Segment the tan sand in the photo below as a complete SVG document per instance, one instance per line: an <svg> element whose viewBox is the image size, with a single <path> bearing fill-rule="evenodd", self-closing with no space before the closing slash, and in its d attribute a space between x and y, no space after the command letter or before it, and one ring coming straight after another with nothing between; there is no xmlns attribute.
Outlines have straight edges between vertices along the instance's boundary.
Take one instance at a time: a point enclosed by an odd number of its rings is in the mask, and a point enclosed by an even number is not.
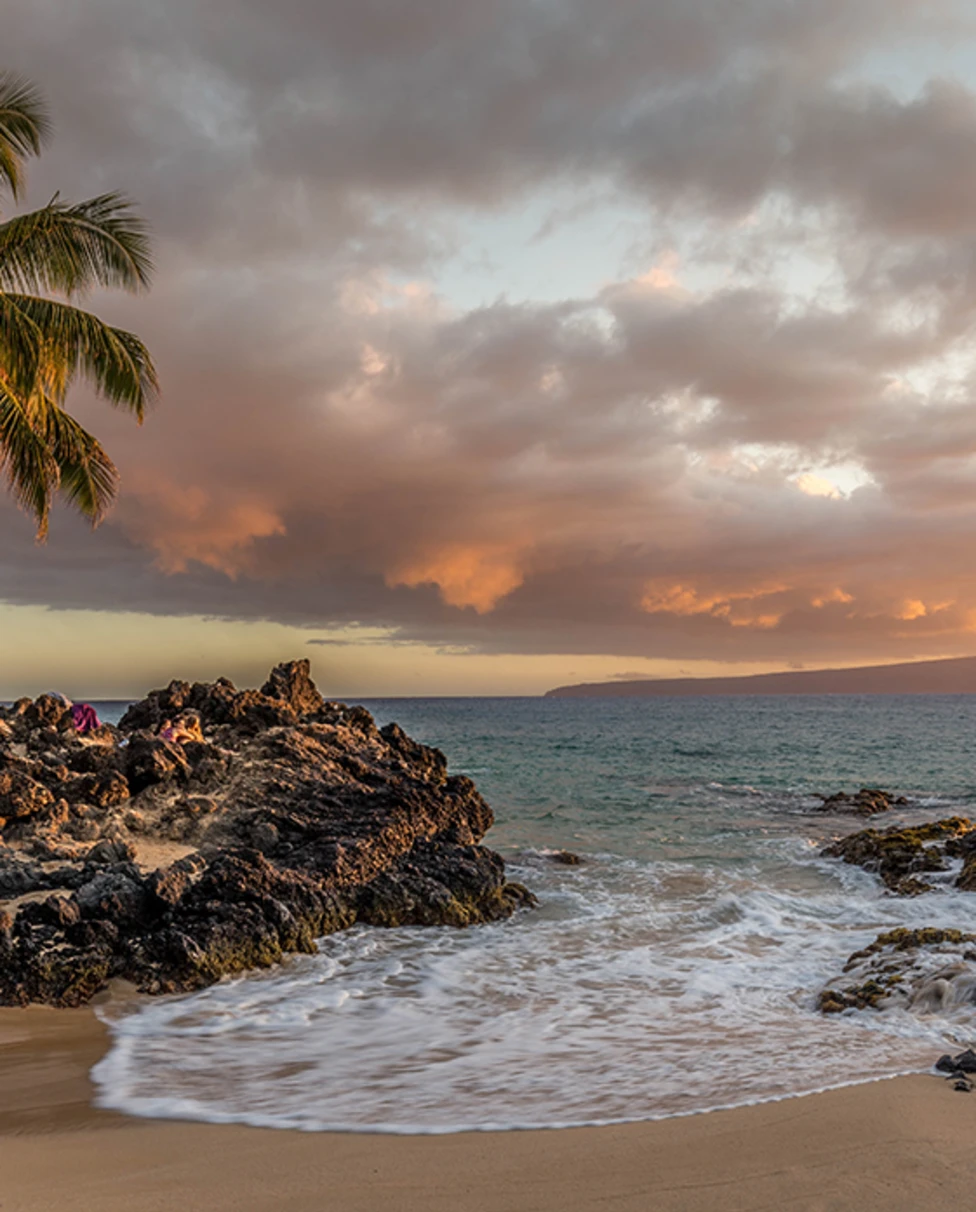
<svg viewBox="0 0 976 1212"><path fill-rule="evenodd" d="M4 1212L581 1212L925 1212L965 1212L976 1207L976 1094L964 1095L932 1076L909 1077L748 1108L666 1121L604 1128L423 1137L316 1134L129 1119L91 1108L87 1070L105 1047L104 1031L90 1011L62 1012L41 1009L0 1011L0 1209Z"/></svg>

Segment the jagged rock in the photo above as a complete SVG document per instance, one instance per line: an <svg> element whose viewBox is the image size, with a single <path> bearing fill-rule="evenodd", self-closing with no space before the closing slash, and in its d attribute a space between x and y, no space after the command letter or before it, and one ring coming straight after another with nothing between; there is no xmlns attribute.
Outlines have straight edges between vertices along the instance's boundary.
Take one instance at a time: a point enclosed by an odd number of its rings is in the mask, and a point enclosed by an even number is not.
<svg viewBox="0 0 976 1212"><path fill-rule="evenodd" d="M508 917L518 905L535 905L535 898L520 885L504 883L504 864L500 856L481 846L462 846L440 842L419 843L392 867L365 886L356 898L357 918L374 925L388 926L401 924L466 926L475 922Z"/></svg>
<svg viewBox="0 0 976 1212"><path fill-rule="evenodd" d="M567 850L557 850L547 855L550 861L560 865L571 866L576 866L581 865L582 861L579 855L574 852Z"/></svg>
<svg viewBox="0 0 976 1212"><path fill-rule="evenodd" d="M139 735L132 737L125 752L125 778L133 796L152 785L178 779L184 781L189 777L189 764L181 746L156 737Z"/></svg>
<svg viewBox="0 0 976 1212"><path fill-rule="evenodd" d="M903 796L894 796L890 793L877 788L862 788L853 795L843 791L827 796L819 796L822 802L818 810L826 812L835 812L866 816L874 815L885 812L896 806L905 806L909 801Z"/></svg>
<svg viewBox="0 0 976 1212"><path fill-rule="evenodd" d="M47 920L54 925L66 928L76 925L81 920L81 907L76 897L66 897L62 895L54 895L41 902L41 908L45 915Z"/></svg>
<svg viewBox="0 0 976 1212"><path fill-rule="evenodd" d="M45 873L38 863L20 855L0 850L0 901L15 899L47 887Z"/></svg>
<svg viewBox="0 0 976 1212"><path fill-rule="evenodd" d="M118 928L140 919L146 900L146 890L141 872L131 864L124 863L97 873L77 890L75 896L83 918L94 920L109 920Z"/></svg>
<svg viewBox="0 0 976 1212"><path fill-rule="evenodd" d="M976 1053L971 1049L967 1049L953 1057L948 1054L942 1055L935 1064L936 1070L947 1073L951 1075L976 1074Z"/></svg>
<svg viewBox="0 0 976 1212"><path fill-rule="evenodd" d="M956 886L962 890L967 891L976 892L976 858L970 858L966 862L956 882Z"/></svg>
<svg viewBox="0 0 976 1212"><path fill-rule="evenodd" d="M822 850L822 856L838 858L877 873L891 891L904 895L914 895L931 890L932 884L920 878L918 874L943 871L947 869L946 857L955 855L962 846L970 847L976 826L966 817L954 817L937 822L902 828L894 827L886 830L866 829L836 841Z"/></svg>
<svg viewBox="0 0 976 1212"><path fill-rule="evenodd" d="M43 815L55 802L55 798L51 790L42 783L29 775L24 769L9 768L0 772L0 818L6 821L24 819ZM55 780L58 775L53 771L50 779Z"/></svg>
<svg viewBox="0 0 976 1212"><path fill-rule="evenodd" d="M836 1013L848 1009L882 1009L897 1007L924 1011L947 1010L976 1003L976 935L953 929L924 928L918 929L899 928L880 935L866 948L853 954L847 962L841 975L830 981L819 997L819 1008L825 1013Z"/></svg>
<svg viewBox="0 0 976 1212"><path fill-rule="evenodd" d="M94 845L85 855L86 863L107 864L135 861L136 853L135 848L132 844L122 840L111 840L105 839Z"/></svg>
<svg viewBox="0 0 976 1212"><path fill-rule="evenodd" d="M165 907L171 909L179 903L187 892L198 880L206 868L206 861L200 854L193 854L179 860L166 869L157 870L150 875L147 881L147 886L152 896Z"/></svg>
<svg viewBox="0 0 976 1212"><path fill-rule="evenodd" d="M120 731L156 730L165 719L174 720L187 710L195 711L204 727L225 724L257 730L275 726L295 726L302 717L314 716L327 706L310 679L308 660L283 663L274 668L262 689L238 691L228 679L222 678L213 683L172 682L165 689L152 691L145 699L129 708L119 723Z"/></svg>
<svg viewBox="0 0 976 1212"><path fill-rule="evenodd" d="M25 707L22 713L25 724L31 729L40 729L44 728L57 729L68 727L71 721L71 712L64 700L54 694L43 694Z"/></svg>
<svg viewBox="0 0 976 1212"><path fill-rule="evenodd" d="M164 689L151 691L146 698L130 706L119 722L119 731L128 732L142 729L155 731L165 719L172 719L188 706L193 689L190 683L174 680ZM214 688L216 692L218 683Z"/></svg>
<svg viewBox="0 0 976 1212"><path fill-rule="evenodd" d="M324 700L312 681L310 675L310 662L305 659L279 665L272 670L268 679L261 689L261 694L269 698L286 702L299 716L317 713L325 707Z"/></svg>
<svg viewBox="0 0 976 1212"><path fill-rule="evenodd" d="M307 660L275 667L261 690L237 690L226 678L210 684L174 682L131 707L108 739L77 738L47 702L3 711L12 736L0 740L0 828L0 902L49 891L55 895L0 909L0 1003L81 1004L118 975L153 993L194 989L234 972L275 963L290 951L314 952L316 939L359 920L376 925L420 924L462 926L499 919L535 902L528 890L506 881L502 858L478 844L492 823L491 811L468 778L449 775L444 754L411 740L394 724L378 730L366 709L325 702L310 680ZM164 720L176 721L191 710L203 725L203 741L169 743L153 733ZM179 843L196 850L152 871L138 861L142 846Z"/></svg>
<svg viewBox="0 0 976 1212"><path fill-rule="evenodd" d="M101 772L81 775L72 779L66 791L67 798L76 802L83 802L102 808L116 806L128 800L132 791L126 778L118 769L108 768ZM68 767L62 767L66 774Z"/></svg>

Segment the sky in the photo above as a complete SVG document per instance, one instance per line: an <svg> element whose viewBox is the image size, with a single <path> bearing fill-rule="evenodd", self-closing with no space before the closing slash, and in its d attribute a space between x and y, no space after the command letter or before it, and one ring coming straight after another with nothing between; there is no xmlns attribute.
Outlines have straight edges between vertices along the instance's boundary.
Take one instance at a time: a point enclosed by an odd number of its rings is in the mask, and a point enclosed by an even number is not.
<svg viewBox="0 0 976 1212"><path fill-rule="evenodd" d="M6 7L0 67L29 75L48 97L57 135L31 170L29 204L120 189L136 200L153 228L158 272L148 295L92 297L85 304L143 337L158 362L163 394L142 428L77 388L71 408L106 444L123 474L119 503L96 532L60 508L43 547L9 497L0 498L0 697L58 688L74 696L129 697L176 676L258 682L275 661L306 655L325 694L533 694L563 682L845 666L976 654L976 346L976 13L958 0L267 0L38 0Z"/></svg>

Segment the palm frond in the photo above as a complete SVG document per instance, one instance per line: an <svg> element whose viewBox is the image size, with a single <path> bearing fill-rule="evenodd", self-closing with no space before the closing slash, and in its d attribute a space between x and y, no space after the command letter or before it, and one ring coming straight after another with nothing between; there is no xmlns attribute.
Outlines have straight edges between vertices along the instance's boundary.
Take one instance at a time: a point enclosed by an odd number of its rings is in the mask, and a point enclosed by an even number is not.
<svg viewBox="0 0 976 1212"><path fill-rule="evenodd" d="M157 375L148 351L139 338L125 330L109 326L93 314L59 301L36 296L11 293L5 297L36 329L40 343L39 372L43 387L60 402L75 374L81 372L110 403L131 412L141 421L150 402L158 389Z"/></svg>
<svg viewBox="0 0 976 1212"><path fill-rule="evenodd" d="M55 198L46 207L11 218L0 225L0 289L40 292L52 291L68 295L98 286L137 291L149 285L153 267L147 226L124 196L111 192L76 204L66 204Z"/></svg>
<svg viewBox="0 0 976 1212"><path fill-rule="evenodd" d="M23 162L28 156L37 155L50 132L50 123L46 107L39 93L31 83L17 74L3 72L0 76L0 183L5 183L15 197L19 197L23 187Z"/></svg>
<svg viewBox="0 0 976 1212"><path fill-rule="evenodd" d="M49 400L43 414L47 443L58 470L58 487L62 496L96 527L116 498L119 480L118 470L98 440L81 426L77 420Z"/></svg>
<svg viewBox="0 0 976 1212"><path fill-rule="evenodd" d="M52 496L58 484L60 474L56 460L48 442L24 403L0 378L0 464L6 474L12 494L19 505L32 516L37 526L37 540L42 541L46 538Z"/></svg>
<svg viewBox="0 0 976 1212"><path fill-rule="evenodd" d="M10 389L25 397L30 397L38 378L42 340L42 335L36 322L23 311L15 306L10 296L0 291L0 374L6 381Z"/></svg>

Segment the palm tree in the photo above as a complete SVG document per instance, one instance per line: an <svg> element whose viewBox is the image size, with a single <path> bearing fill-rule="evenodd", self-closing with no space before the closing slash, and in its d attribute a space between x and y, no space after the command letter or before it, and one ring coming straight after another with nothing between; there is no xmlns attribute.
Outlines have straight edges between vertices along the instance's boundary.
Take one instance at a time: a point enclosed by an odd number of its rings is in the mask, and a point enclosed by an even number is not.
<svg viewBox="0 0 976 1212"><path fill-rule="evenodd" d="M96 526L117 495L119 472L99 442L65 408L66 395L75 378L84 377L110 404L131 412L140 423L158 383L149 352L134 334L110 326L69 301L95 287L114 287L136 292L148 286L152 268L147 229L124 196L111 192L77 204L67 204L56 195L45 207L0 221L0 461L17 502L35 519L38 540L46 538L52 498L58 492ZM23 193L25 160L39 153L51 130L44 102L32 84L18 76L0 73L0 184L16 201Z"/></svg>

